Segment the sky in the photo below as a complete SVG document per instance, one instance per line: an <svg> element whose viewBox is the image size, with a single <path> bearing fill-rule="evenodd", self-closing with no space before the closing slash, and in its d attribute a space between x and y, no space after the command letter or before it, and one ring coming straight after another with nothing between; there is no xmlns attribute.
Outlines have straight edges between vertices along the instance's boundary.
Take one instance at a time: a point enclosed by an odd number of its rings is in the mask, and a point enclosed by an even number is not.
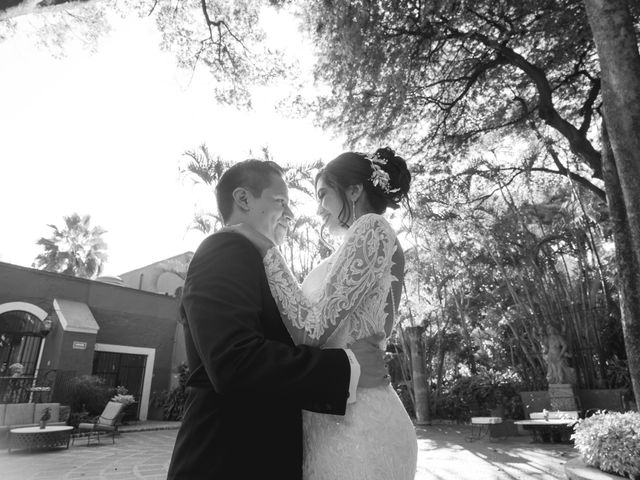
<svg viewBox="0 0 640 480"><path fill-rule="evenodd" d="M65 58L54 58L49 51L21 32L0 43L0 227L0 261L29 267L42 248L35 244L38 238L51 236L48 224L63 225L63 217L75 213L91 215L91 223L105 228L108 258L102 275L117 275L196 248L205 235L187 229L196 211L204 207L212 192L179 175L179 165L187 160L183 153L205 143L213 154L234 162L258 155L266 145L276 161L283 164L333 158L343 149L341 141L314 127L311 120L286 119L273 108L278 92L266 90L256 101L254 112L243 112L215 103L206 69L197 70L193 77L178 70L173 54L159 50L159 35L151 19L130 18L114 22L111 33L100 41L95 54L72 42L65 46ZM290 42L297 33L292 22L272 19L274 42L304 45L298 40Z"/></svg>

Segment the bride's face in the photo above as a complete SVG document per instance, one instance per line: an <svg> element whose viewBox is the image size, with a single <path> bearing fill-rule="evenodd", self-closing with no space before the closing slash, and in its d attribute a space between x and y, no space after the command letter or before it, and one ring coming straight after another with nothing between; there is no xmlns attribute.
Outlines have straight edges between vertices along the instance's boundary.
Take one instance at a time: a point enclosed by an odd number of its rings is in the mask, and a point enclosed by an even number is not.
<svg viewBox="0 0 640 480"><path fill-rule="evenodd" d="M340 214L344 208L348 219L348 213L347 208L338 192L332 187L321 176L316 183L316 192L318 203L318 208L317 213L322 219L324 227L333 235L342 235L346 232L347 228L340 220Z"/></svg>

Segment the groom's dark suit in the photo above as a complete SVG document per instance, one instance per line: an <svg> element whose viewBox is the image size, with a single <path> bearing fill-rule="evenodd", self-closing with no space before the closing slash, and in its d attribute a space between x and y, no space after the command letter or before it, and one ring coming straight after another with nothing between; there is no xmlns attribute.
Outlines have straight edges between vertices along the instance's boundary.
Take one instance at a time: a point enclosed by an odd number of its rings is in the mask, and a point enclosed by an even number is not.
<svg viewBox="0 0 640 480"><path fill-rule="evenodd" d="M214 480L301 479L302 435L301 408L327 413L344 414L348 395L350 372L348 357L343 350L324 350L303 346L294 346L282 322L268 285L261 257L252 244L239 234L222 233L209 236L198 249L191 262L183 291L181 313L185 321L186 348L191 375L188 381L188 398L182 425L178 434L169 471L168 479L185 480Z"/></svg>

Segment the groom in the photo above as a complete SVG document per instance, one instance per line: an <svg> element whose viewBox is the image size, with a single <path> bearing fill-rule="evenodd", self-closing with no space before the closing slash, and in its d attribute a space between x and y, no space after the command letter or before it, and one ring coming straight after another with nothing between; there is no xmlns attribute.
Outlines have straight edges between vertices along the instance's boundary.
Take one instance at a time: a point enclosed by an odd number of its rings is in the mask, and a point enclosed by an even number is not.
<svg viewBox="0 0 640 480"><path fill-rule="evenodd" d="M300 480L302 476L302 408L328 414L344 415L348 399L354 402L356 386L369 387L385 383L385 370L382 354L372 342L360 341L347 350L294 346L282 322L268 285L261 256L251 243L241 235L226 232L212 235L203 241L192 259L184 286L181 307L190 373L186 408L174 449L168 476L172 480L250 480L259 479ZM288 189L279 167L273 162L247 160L231 167L222 176L216 189L218 207L225 224L247 223L276 244L283 241L292 214L288 204Z"/></svg>

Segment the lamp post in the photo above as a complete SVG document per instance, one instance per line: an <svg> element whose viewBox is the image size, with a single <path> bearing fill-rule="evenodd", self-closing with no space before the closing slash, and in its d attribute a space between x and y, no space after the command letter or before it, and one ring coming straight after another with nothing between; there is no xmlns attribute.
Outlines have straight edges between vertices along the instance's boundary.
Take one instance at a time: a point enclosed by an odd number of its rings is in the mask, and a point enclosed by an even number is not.
<svg viewBox="0 0 640 480"><path fill-rule="evenodd" d="M42 325L40 330L41 336L45 337L50 333L53 323L51 319L52 318L47 317L46 319L42 321Z"/></svg>

